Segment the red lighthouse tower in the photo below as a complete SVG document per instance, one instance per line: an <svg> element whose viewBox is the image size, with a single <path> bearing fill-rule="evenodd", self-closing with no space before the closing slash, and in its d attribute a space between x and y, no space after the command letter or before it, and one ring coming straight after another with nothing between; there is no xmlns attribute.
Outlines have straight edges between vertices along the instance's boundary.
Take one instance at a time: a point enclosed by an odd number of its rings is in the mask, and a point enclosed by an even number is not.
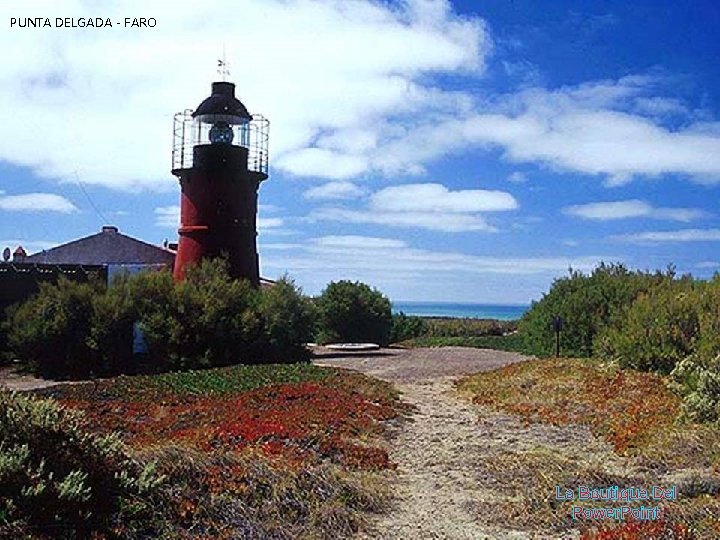
<svg viewBox="0 0 720 540"><path fill-rule="evenodd" d="M259 272L256 236L257 195L260 183L268 177L268 138L269 122L261 116L249 114L246 108L235 96L235 84L228 82L214 82L210 96L201 103L195 111L188 110L176 114L174 119L173 174L178 177L181 188L181 224L179 230L179 244L174 267L174 278L182 280L187 265L197 263L204 258L223 256L228 258L231 277L247 279L255 286L259 286Z"/></svg>

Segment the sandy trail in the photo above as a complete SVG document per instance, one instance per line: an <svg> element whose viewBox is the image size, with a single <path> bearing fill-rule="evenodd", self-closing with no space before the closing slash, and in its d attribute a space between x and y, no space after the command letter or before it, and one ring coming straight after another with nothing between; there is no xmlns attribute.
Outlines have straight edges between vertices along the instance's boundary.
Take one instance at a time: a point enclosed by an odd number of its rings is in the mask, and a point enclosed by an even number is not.
<svg viewBox="0 0 720 540"><path fill-rule="evenodd" d="M452 379L444 378L430 382L398 384L404 399L418 407L413 419L393 441L391 457L399 466L398 505L392 513L385 515L373 525L369 538L477 539L484 538L518 538L481 525L474 505L487 496L486 489L475 479L474 466L484 441L477 435L477 412L471 404L462 401L453 394Z"/></svg>
<svg viewBox="0 0 720 540"><path fill-rule="evenodd" d="M316 360L318 364L356 369L370 375L393 382L402 393L403 399L417 407L411 422L405 423L392 439L391 458L398 466L397 505L392 511L378 519L363 538L424 539L474 539L529 538L526 533L484 525L477 511L477 503L493 496L475 474L478 457L493 445L491 440L494 436L500 443L506 434L485 429L478 423L478 407L459 397L453 388L453 381L460 375L497 368L510 363L525 360L523 356L512 353L454 347L439 349L418 349L406 351L386 351L377 356L333 358L322 355Z"/></svg>

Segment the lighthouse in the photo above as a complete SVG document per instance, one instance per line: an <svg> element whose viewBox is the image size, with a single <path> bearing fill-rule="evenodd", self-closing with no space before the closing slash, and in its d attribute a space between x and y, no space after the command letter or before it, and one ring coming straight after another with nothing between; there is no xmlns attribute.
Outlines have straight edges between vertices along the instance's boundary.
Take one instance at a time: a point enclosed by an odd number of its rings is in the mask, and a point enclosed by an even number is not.
<svg viewBox="0 0 720 540"><path fill-rule="evenodd" d="M187 266L208 258L223 256L228 259L230 275L235 278L249 280L255 287L260 283L257 247L257 204L259 184L268 177L268 143L269 121L258 114L251 115L243 104L235 95L235 85L230 82L213 82L211 94L194 110L186 110L175 115L173 132L172 173L178 178L181 190L179 241L174 267L175 280L183 279Z"/></svg>

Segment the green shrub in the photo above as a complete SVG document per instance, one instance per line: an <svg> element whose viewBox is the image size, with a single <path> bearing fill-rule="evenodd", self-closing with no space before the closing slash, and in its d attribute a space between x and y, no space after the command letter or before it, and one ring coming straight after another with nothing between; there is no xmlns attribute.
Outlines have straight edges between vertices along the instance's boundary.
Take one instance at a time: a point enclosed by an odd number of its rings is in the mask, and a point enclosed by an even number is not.
<svg viewBox="0 0 720 540"><path fill-rule="evenodd" d="M381 292L363 283L346 281L330 282L317 300L319 329L318 342L325 343L338 341L347 342L373 342L384 346L389 343L392 322L391 303Z"/></svg>
<svg viewBox="0 0 720 540"><path fill-rule="evenodd" d="M145 517L161 479L155 475L152 465L142 466L130 458L117 438L113 436L97 436L84 431L81 426L82 418L78 413L59 407L53 400L42 400L0 390L0 483L3 495L0 499L0 536L14 533L18 537L47 535L53 538L90 538L95 531L107 531L118 526L130 528Z"/></svg>
<svg viewBox="0 0 720 540"><path fill-rule="evenodd" d="M132 277L128 282L131 304L137 306L136 320L145 337L151 358L161 371L193 369L242 363L281 362L307 361L309 353L304 346L311 338L313 319L310 303L289 279L281 279L271 288L260 290L253 288L248 281L231 279L226 260L201 261L201 264L188 268L185 281L174 284L169 273L158 273Z"/></svg>
<svg viewBox="0 0 720 540"><path fill-rule="evenodd" d="M229 275L227 262L221 258L211 261L202 261L199 265L190 267L186 273L186 278L175 286L166 318L170 321L171 331L165 336L159 336L161 340L168 340L170 369L179 370L228 365L236 363L260 361L262 355L263 323L259 309L261 292L253 287L248 281L232 279ZM160 345L153 332L149 345L151 350ZM141 327L146 328L147 324L141 313Z"/></svg>
<svg viewBox="0 0 720 540"><path fill-rule="evenodd" d="M304 345L312 340L315 317L314 307L308 298L303 296L301 291L292 280L285 277L275 282L273 286L262 291L260 309L264 321L266 350L263 360L281 363L303 361L309 360L311 351Z"/></svg>
<svg viewBox="0 0 720 540"><path fill-rule="evenodd" d="M37 373L49 378L69 377L74 378L86 377L98 369L98 356L90 342L91 328L93 317L93 300L101 293L102 285L96 282L80 283L61 278L56 285L41 282L38 294L11 311L9 319L5 324L10 348Z"/></svg>
<svg viewBox="0 0 720 540"><path fill-rule="evenodd" d="M170 271L150 271L122 276L113 282L109 295L117 295L118 301L128 306L135 326L141 331L148 350L147 354L133 357L133 361L139 360L142 366L140 370L144 372L165 372L173 367L174 352L177 348L177 342L182 332L180 320L174 315L179 311L175 282ZM124 373L132 370L119 370Z"/></svg>
<svg viewBox="0 0 720 540"><path fill-rule="evenodd" d="M686 417L694 421L705 422L720 422L720 276L716 275L713 280L699 289L700 294L696 296L699 329L693 353L686 358L678 362L671 374L672 388L683 397L683 410Z"/></svg>
<svg viewBox="0 0 720 540"><path fill-rule="evenodd" d="M37 373L46 377L76 378L194 369L243 363L284 362L306 361L310 355L303 345L310 340L314 317L311 304L291 281L283 279L270 289L261 290L253 288L248 281L229 278L227 261L216 259L188 268L185 281L176 283L168 271L118 275L109 288L96 284L82 284L61 280L57 286L43 284L39 294L12 311L7 325L12 351ZM138 354L133 353L134 329L142 332L148 353Z"/></svg>
<svg viewBox="0 0 720 540"><path fill-rule="evenodd" d="M446 337L422 336L399 342L399 345L407 348L430 347L460 347L481 348L508 351L517 352L526 352L524 342L518 333L499 336L493 335L482 336L454 337Z"/></svg>
<svg viewBox="0 0 720 540"><path fill-rule="evenodd" d="M617 362L622 367L668 374L679 361L694 352L697 338L699 334L699 305L700 295L697 290L699 286L688 280L676 281L666 279L648 291L639 295L625 314L612 325L604 328L595 339L595 352L600 356Z"/></svg>
<svg viewBox="0 0 720 540"><path fill-rule="evenodd" d="M542 356L552 354L555 343L553 320L555 316L563 317L564 325L561 334L561 350L563 355L587 357L593 355L593 345L596 335L623 315L641 291L645 291L660 280L674 276L674 271L670 269L667 275L638 272L631 272L623 264L608 264L602 263L588 275L571 270L568 276L554 281L549 292L545 294L541 300L533 303L530 309L520 320L519 329L529 352Z"/></svg>
<svg viewBox="0 0 720 540"><path fill-rule="evenodd" d="M694 354L678 362L671 374L672 379L671 388L683 397L682 409L685 417L695 422L720 422L720 356L709 358L698 354Z"/></svg>
<svg viewBox="0 0 720 540"><path fill-rule="evenodd" d="M390 343L396 343L422 336L427 332L428 326L423 318L418 317L408 316L401 312L398 314L393 314L390 335Z"/></svg>
<svg viewBox="0 0 720 540"><path fill-rule="evenodd" d="M517 321L503 321L491 319L480 319L464 318L460 319L448 318L430 318L425 320L427 329L426 334L433 337L470 337L501 336L516 331L518 325Z"/></svg>
<svg viewBox="0 0 720 540"><path fill-rule="evenodd" d="M97 295L93 300L93 308L90 332L88 343L96 353L99 361L98 366L98 375L110 375L120 373L134 373L138 371L134 363L133 348L133 326L137 318L137 308L134 303L134 298L127 294L127 285L130 279L127 274L122 274L113 279L113 285L103 294Z"/></svg>

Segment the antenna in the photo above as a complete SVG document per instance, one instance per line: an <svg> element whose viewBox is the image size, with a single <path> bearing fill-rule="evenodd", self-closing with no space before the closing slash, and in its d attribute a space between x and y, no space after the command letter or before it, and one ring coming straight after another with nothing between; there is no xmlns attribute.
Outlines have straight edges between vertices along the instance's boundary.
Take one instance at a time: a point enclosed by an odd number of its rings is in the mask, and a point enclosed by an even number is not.
<svg viewBox="0 0 720 540"><path fill-rule="evenodd" d="M102 225L108 223L108 221L104 215L100 211L95 204L87 191L77 172L78 171L74 171L74 175L76 179L76 182L78 186L84 194L93 209L97 215L102 221Z"/></svg>
<svg viewBox="0 0 720 540"><path fill-rule="evenodd" d="M226 59L226 55L225 44L223 44L222 58L217 60L217 69L218 75L222 76L222 81L225 82L227 77L230 75L229 69L229 65Z"/></svg>

